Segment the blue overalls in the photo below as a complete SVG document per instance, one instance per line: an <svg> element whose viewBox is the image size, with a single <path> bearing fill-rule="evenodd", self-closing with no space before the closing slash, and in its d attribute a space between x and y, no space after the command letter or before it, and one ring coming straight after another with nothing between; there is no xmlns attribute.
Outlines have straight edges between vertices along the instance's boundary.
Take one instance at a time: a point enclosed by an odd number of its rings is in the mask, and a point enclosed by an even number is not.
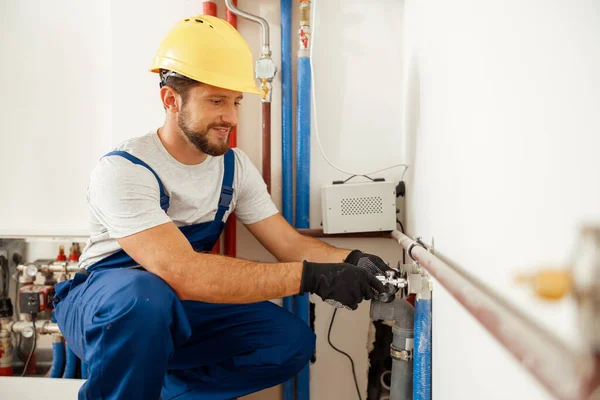
<svg viewBox="0 0 600 400"><path fill-rule="evenodd" d="M167 400L176 399L228 400L279 384L294 376L309 360L315 347L315 335L306 324L285 310L269 302L239 305L206 303L195 301L181 301L172 289L160 277L141 268L121 250L89 267L89 274L77 273L73 279L56 285L55 316L62 333L77 356L88 364L89 378L79 391L79 399ZM224 156L225 168L218 210L213 221L179 228L197 251L210 251L226 224L222 220L232 198L235 155L230 149ZM123 157L150 170L158 180L162 209L166 212L169 206L169 198L157 174L143 161L125 152L117 151L106 155Z"/></svg>

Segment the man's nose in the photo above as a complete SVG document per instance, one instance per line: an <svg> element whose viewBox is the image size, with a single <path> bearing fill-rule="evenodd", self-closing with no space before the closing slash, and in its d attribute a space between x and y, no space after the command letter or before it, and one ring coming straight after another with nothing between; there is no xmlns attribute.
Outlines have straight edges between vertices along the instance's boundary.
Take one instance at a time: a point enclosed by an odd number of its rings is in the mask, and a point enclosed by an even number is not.
<svg viewBox="0 0 600 400"><path fill-rule="evenodd" d="M236 106L234 105L235 106L228 107L226 111L223 113L221 117L222 121L232 126L236 126L238 122L238 110Z"/></svg>

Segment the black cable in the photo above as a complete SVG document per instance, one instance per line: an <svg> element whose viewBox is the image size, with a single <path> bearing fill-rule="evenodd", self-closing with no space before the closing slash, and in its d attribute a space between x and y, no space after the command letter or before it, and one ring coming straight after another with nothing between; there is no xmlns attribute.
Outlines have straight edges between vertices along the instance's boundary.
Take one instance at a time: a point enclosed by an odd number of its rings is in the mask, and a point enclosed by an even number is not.
<svg viewBox="0 0 600 400"><path fill-rule="evenodd" d="M21 375L21 377L25 376L26 371L32 357L32 356L36 349L36 341L37 333L35 323L35 313L31 312L33 313L30 313L32 321L33 327L33 342L31 351L24 365L23 371Z"/></svg>
<svg viewBox="0 0 600 400"><path fill-rule="evenodd" d="M404 227L402 223L398 218L397 221L397 222L400 226L402 234L403 233L405 233Z"/></svg>
<svg viewBox="0 0 600 400"><path fill-rule="evenodd" d="M404 248L402 250L402 264L406 264L406 252ZM402 223L399 219L398 220L397 218L397 222L400 226L401 231L404 235L405 233L404 227Z"/></svg>
<svg viewBox="0 0 600 400"><path fill-rule="evenodd" d="M350 360L351 364L354 381L357 393L359 400L362 400L359 387L358 384L355 369L354 361L350 355L341 350L337 348L332 344L330 336L331 336L331 332L335 317L338 309L336 308L333 313L329 328L328 333L327 339L330 346L336 351L344 355Z"/></svg>
<svg viewBox="0 0 600 400"><path fill-rule="evenodd" d="M9 270L8 259L3 256L0 256L0 262L2 270L2 292L1 296L4 297L8 297L9 295Z"/></svg>

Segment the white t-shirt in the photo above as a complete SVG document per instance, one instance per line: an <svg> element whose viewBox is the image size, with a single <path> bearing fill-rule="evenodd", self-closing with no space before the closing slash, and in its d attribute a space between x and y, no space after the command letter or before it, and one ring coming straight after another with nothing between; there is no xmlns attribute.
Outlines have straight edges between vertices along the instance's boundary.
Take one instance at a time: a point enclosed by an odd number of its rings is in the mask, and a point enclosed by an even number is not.
<svg viewBox="0 0 600 400"><path fill-rule="evenodd" d="M173 158L164 147L155 131L146 135L128 140L115 148L132 154L150 166L159 177L170 200L170 204L167 214L161 208L158 182L155 177L147 168L115 155L102 158L92 172L87 193L87 199L90 215L90 237L80 259L80 267L84 268L118 251L120 247L116 240L171 221L177 226L185 226L214 220L217 210L224 171L224 157L208 157L203 163L196 165L185 165ZM266 189L266 185L258 171L244 152L236 148L235 155L234 193L229 210L225 214L223 222L234 209L237 219L246 224L256 223L279 212Z"/></svg>

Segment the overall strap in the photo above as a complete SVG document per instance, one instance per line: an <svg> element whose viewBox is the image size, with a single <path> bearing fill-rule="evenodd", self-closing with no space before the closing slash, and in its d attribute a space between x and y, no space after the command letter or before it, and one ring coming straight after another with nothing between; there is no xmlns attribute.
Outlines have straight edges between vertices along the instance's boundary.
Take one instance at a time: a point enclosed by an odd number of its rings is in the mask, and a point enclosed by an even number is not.
<svg viewBox="0 0 600 400"><path fill-rule="evenodd" d="M127 152L123 151L112 151L107 154L104 157L113 155L120 156L126 159L135 164L140 165L144 167L150 171L155 177L157 181L159 187L160 195L160 205L162 210L166 212L168 211L170 198L167 194L158 176L152 168L147 164L143 161Z"/></svg>
<svg viewBox="0 0 600 400"><path fill-rule="evenodd" d="M230 205L233 195L234 190L233 187L233 183L235 168L235 153L230 148L224 156L224 173L222 182L221 193L217 212L214 221L221 222Z"/></svg>

